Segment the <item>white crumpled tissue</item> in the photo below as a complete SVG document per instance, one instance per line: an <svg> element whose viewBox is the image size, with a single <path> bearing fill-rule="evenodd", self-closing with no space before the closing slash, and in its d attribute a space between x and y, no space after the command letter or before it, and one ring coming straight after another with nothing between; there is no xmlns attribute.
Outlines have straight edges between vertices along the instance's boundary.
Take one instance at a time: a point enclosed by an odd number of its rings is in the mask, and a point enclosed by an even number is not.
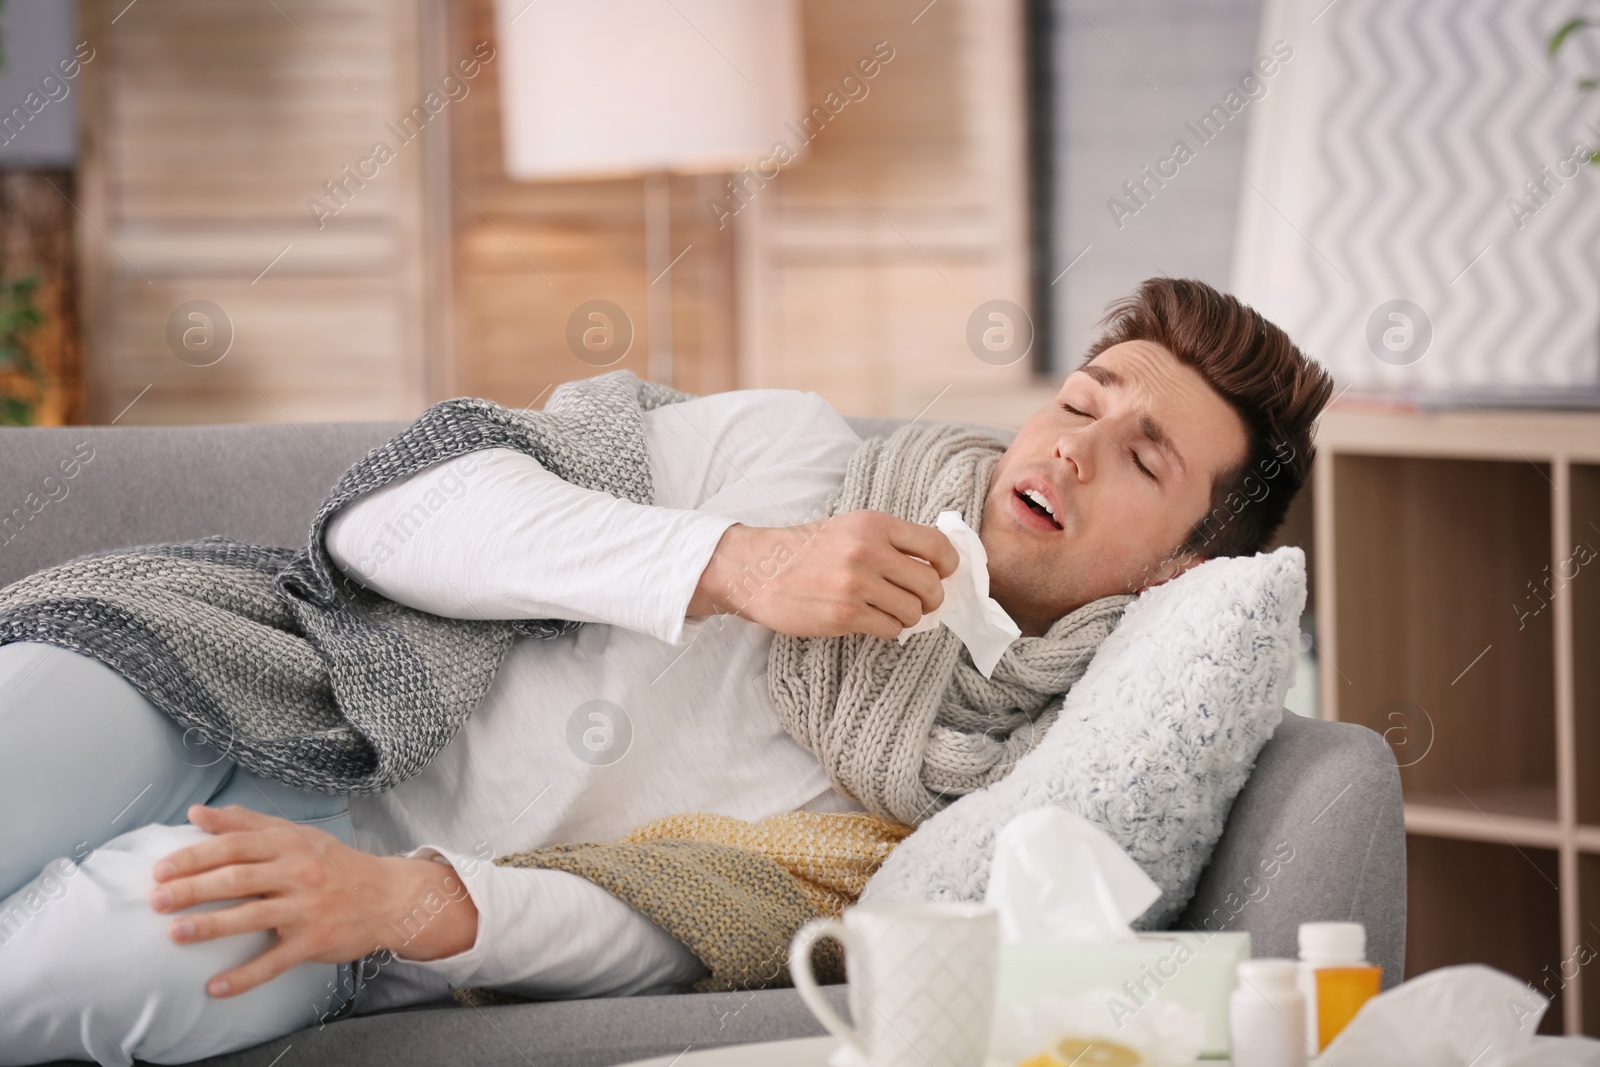
<svg viewBox="0 0 1600 1067"><path fill-rule="evenodd" d="M984 901L998 911L1001 941L1008 944L1065 945L1092 943L1130 943L1138 940L1130 924L1161 896L1161 890L1126 852L1098 827L1080 815L1061 808L1045 807L1014 816L999 832Z"/></svg>
<svg viewBox="0 0 1600 1067"><path fill-rule="evenodd" d="M1440 968L1412 979L1369 1000L1323 1052L1319 1067L1572 1067L1600 1065L1600 1043L1586 1038L1558 1038L1534 1036L1550 1001L1523 981L1484 965L1470 964Z"/></svg>
<svg viewBox="0 0 1600 1067"><path fill-rule="evenodd" d="M944 598L940 606L897 635L902 646L911 636L944 624L967 646L975 666L988 679L1001 655L1022 633L998 602L989 597L989 576L986 551L977 532L969 527L957 511L947 510L939 513L934 525L948 536L959 557L958 567L949 577L942 579Z"/></svg>

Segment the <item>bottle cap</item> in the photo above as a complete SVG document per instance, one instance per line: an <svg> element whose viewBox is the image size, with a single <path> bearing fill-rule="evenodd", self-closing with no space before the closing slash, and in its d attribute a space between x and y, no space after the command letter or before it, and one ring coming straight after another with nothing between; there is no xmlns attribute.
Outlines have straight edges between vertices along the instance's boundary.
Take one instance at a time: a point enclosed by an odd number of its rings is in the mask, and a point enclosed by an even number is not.
<svg viewBox="0 0 1600 1067"><path fill-rule="evenodd" d="M1298 935L1299 953L1300 959L1357 964L1365 960L1366 938L1364 926L1357 922L1308 922L1300 925Z"/></svg>
<svg viewBox="0 0 1600 1067"><path fill-rule="evenodd" d="M1275 958L1265 958L1240 961L1236 967L1240 988L1263 994L1276 991L1291 991L1295 989L1298 967L1294 960Z"/></svg>

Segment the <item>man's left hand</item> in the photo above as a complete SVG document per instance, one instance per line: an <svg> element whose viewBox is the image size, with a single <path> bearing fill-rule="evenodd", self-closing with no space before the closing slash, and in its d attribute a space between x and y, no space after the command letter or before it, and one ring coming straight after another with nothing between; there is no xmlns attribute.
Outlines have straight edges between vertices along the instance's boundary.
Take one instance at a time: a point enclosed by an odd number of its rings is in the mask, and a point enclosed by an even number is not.
<svg viewBox="0 0 1600 1067"><path fill-rule="evenodd" d="M396 941L389 921L409 911L404 901L422 883L412 874L420 862L439 872L439 865L403 857L379 857L350 847L328 832L234 805L219 809L197 804L187 811L191 822L215 836L165 856L151 872L157 884L149 899L154 910L172 913L204 902L253 897L232 907L191 912L174 918L169 930L175 942L190 943L243 932L277 930L277 943L250 962L213 977L206 988L214 997L240 995L306 961L341 963L357 960ZM463 891L466 908L473 907Z"/></svg>

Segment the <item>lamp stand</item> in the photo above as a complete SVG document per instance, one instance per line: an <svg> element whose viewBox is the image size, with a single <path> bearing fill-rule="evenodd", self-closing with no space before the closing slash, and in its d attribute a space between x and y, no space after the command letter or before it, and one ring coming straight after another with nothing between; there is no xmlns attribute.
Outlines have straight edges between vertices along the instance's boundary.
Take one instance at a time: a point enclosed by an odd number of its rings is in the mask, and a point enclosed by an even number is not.
<svg viewBox="0 0 1600 1067"><path fill-rule="evenodd" d="M651 380L671 386L673 377L672 320L670 201L670 175L665 171L652 171L644 178L648 326L650 341L647 373Z"/></svg>

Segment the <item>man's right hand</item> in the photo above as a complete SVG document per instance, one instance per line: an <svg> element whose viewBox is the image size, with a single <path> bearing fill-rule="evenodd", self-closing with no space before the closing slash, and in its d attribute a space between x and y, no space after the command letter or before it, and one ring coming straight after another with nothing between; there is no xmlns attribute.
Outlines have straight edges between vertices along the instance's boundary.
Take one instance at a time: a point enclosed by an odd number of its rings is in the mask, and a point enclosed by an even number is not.
<svg viewBox="0 0 1600 1067"><path fill-rule="evenodd" d="M959 558L949 538L937 528L912 523L880 511L858 510L796 527L753 527L737 524L727 529L702 574L688 609L688 615L733 614L796 637L829 637L861 632L890 640L943 602L941 579L954 572Z"/></svg>

